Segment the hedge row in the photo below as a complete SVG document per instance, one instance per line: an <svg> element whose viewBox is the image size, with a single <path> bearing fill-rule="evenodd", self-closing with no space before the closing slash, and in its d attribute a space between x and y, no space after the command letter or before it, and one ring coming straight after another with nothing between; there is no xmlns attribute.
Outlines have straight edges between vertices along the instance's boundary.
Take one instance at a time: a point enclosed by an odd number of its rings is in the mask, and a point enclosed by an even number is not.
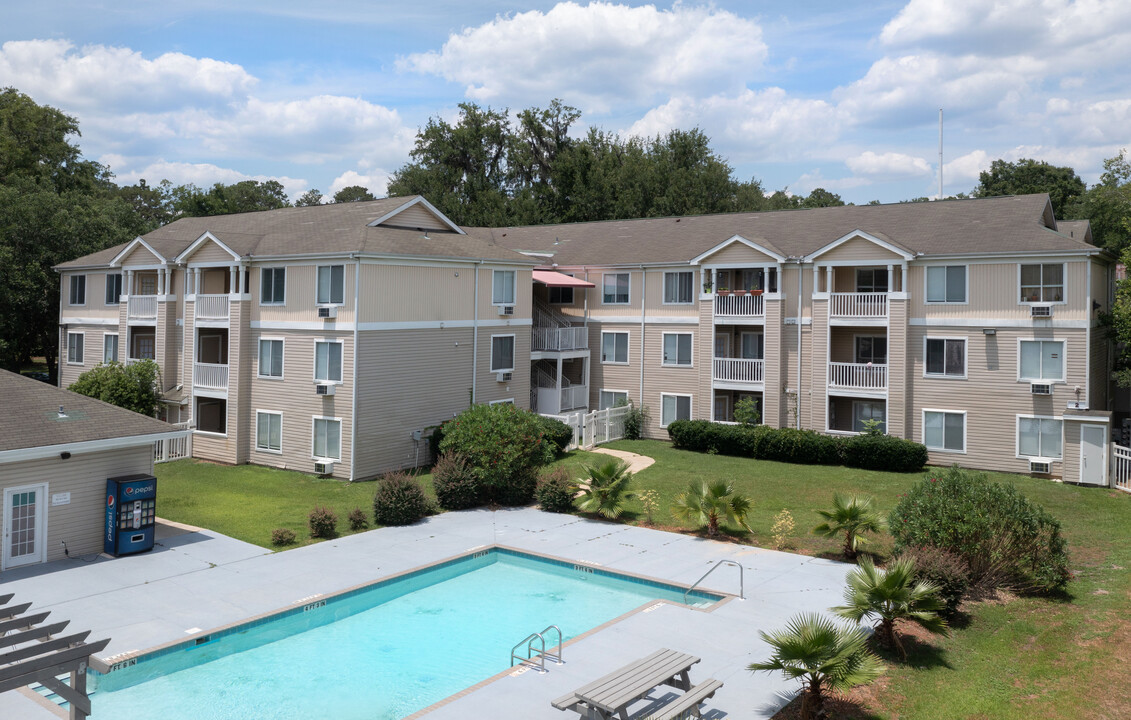
<svg viewBox="0 0 1131 720"><path fill-rule="evenodd" d="M927 463L927 451L924 445L892 436L865 434L849 437L830 436L815 431L755 426L726 425L703 420L681 420L670 423L667 429L675 447L688 450L801 464L843 465L865 469L915 473Z"/></svg>

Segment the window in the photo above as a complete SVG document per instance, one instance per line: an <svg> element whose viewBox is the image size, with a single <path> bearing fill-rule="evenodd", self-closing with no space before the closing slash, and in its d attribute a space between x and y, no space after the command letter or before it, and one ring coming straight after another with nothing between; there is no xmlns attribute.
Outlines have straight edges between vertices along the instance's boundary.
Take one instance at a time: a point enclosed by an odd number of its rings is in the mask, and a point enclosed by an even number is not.
<svg viewBox="0 0 1131 720"><path fill-rule="evenodd" d="M1057 419L1049 418L1018 416L1018 455L1024 457L1058 459L1062 457L1062 421Z"/></svg>
<svg viewBox="0 0 1131 720"><path fill-rule="evenodd" d="M602 278L603 292L602 300L603 304L629 304L629 295L630 273L612 273L610 274L603 274Z"/></svg>
<svg viewBox="0 0 1131 720"><path fill-rule="evenodd" d="M344 265L334 265L332 266L317 266L317 291L316 304L344 304Z"/></svg>
<svg viewBox="0 0 1131 720"><path fill-rule="evenodd" d="M503 336L492 336L491 341L491 372L509 372L514 370L515 364L515 335L505 335Z"/></svg>
<svg viewBox="0 0 1131 720"><path fill-rule="evenodd" d="M965 357L966 339L926 338L925 343L925 374L932 376L966 377Z"/></svg>
<svg viewBox="0 0 1131 720"><path fill-rule="evenodd" d="M629 336L628 332L602 332L601 362L606 363L628 364L628 352Z"/></svg>
<svg viewBox="0 0 1131 720"><path fill-rule="evenodd" d="M285 268L263 268L261 271L261 304L285 304L285 279L286 275Z"/></svg>
<svg viewBox="0 0 1131 720"><path fill-rule="evenodd" d="M1019 381L1064 381L1064 341L1035 340L1021 340L1020 345Z"/></svg>
<svg viewBox="0 0 1131 720"><path fill-rule="evenodd" d="M156 273L138 274L136 281L138 286L138 295L156 295L157 291L157 277Z"/></svg>
<svg viewBox="0 0 1131 720"><path fill-rule="evenodd" d="M674 395L661 393L661 406L662 412L661 423L663 427L677 420L689 420L691 417L691 395Z"/></svg>
<svg viewBox="0 0 1131 720"><path fill-rule="evenodd" d="M259 352L258 373L259 377L283 378L283 349L284 341L280 339L259 339ZM338 364L340 369L340 344L335 343L339 354ZM327 353L332 352L327 349Z"/></svg>
<svg viewBox="0 0 1131 720"><path fill-rule="evenodd" d="M627 391L604 390L599 390L599 410L604 410L628 403L628 395Z"/></svg>
<svg viewBox="0 0 1131 720"><path fill-rule="evenodd" d="M764 359L764 337L762 333L742 332L741 339L740 357L744 359L754 359L759 360Z"/></svg>
<svg viewBox="0 0 1131 720"><path fill-rule="evenodd" d="M84 360L84 333L78 332L69 332L67 335L67 364L83 364Z"/></svg>
<svg viewBox="0 0 1131 720"><path fill-rule="evenodd" d="M663 365L686 366L692 366L692 333L663 333Z"/></svg>
<svg viewBox="0 0 1131 720"><path fill-rule="evenodd" d="M868 427L864 424L868 421L879 421L879 427L882 432L886 430L886 403L882 401L853 401L853 431L858 432L865 432Z"/></svg>
<svg viewBox="0 0 1131 720"><path fill-rule="evenodd" d="M1064 302L1064 264L1020 264L1020 302Z"/></svg>
<svg viewBox="0 0 1131 720"><path fill-rule="evenodd" d="M257 411L257 425L256 446L257 450L269 452L281 452L281 426L282 418L281 413Z"/></svg>
<svg viewBox="0 0 1131 720"><path fill-rule="evenodd" d="M923 417L923 443L930 450L957 452L965 452L965 426L966 412L924 410Z"/></svg>
<svg viewBox="0 0 1131 720"><path fill-rule="evenodd" d="M343 343L336 341L315 341L315 380L323 382L342 382L342 355ZM280 352L280 363L282 357Z"/></svg>
<svg viewBox="0 0 1131 720"><path fill-rule="evenodd" d="M103 363L117 362L119 358L118 341L118 334L104 334L104 344Z"/></svg>
<svg viewBox="0 0 1131 720"><path fill-rule="evenodd" d="M693 302L693 271L688 271L664 272L663 304L689 304Z"/></svg>
<svg viewBox="0 0 1131 720"><path fill-rule="evenodd" d="M574 287L550 287L548 295L549 302L552 304L574 304Z"/></svg>
<svg viewBox="0 0 1131 720"><path fill-rule="evenodd" d="M713 420L717 422L729 422L731 417L730 410L730 395L714 395L714 401Z"/></svg>
<svg viewBox="0 0 1131 720"><path fill-rule="evenodd" d="M493 278L492 303L497 305L501 304L508 305L513 305L515 302L515 271L511 270L493 270Z"/></svg>
<svg viewBox="0 0 1131 720"><path fill-rule="evenodd" d="M928 266L926 270L926 303L966 303L966 266Z"/></svg>
<svg viewBox="0 0 1131 720"><path fill-rule="evenodd" d="M122 291L122 273L110 273L106 275L105 300L105 304L110 305L119 304Z"/></svg>
<svg viewBox="0 0 1131 720"><path fill-rule="evenodd" d="M504 405L502 404L510 405L514 405L514 400L515 399L511 398L506 399L496 400L489 402L489 405Z"/></svg>
<svg viewBox="0 0 1131 720"><path fill-rule="evenodd" d="M887 336L855 336L855 363L869 363L882 365L887 363Z"/></svg>
<svg viewBox="0 0 1131 720"><path fill-rule="evenodd" d="M316 417L313 421L313 457L318 459L341 460L341 420L334 418L322 418Z"/></svg>
<svg viewBox="0 0 1131 720"><path fill-rule="evenodd" d="M85 297L86 275L72 275L69 279L70 286L69 291L69 305L85 305Z"/></svg>
<svg viewBox="0 0 1131 720"><path fill-rule="evenodd" d="M856 271L856 292L888 292L888 275L886 269L876 268L858 268Z"/></svg>

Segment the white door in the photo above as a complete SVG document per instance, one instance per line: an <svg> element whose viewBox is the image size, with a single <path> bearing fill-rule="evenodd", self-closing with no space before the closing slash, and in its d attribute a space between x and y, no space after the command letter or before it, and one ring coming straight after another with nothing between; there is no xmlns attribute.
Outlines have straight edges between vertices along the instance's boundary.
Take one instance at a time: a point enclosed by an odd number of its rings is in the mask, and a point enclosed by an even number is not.
<svg viewBox="0 0 1131 720"><path fill-rule="evenodd" d="M33 563L43 562L45 558L46 508L47 484L36 485L4 489L3 503L3 541L0 553L0 569L7 569Z"/></svg>
<svg viewBox="0 0 1131 720"><path fill-rule="evenodd" d="M1101 424L1081 423L1080 464L1080 477L1079 481L1083 484L1107 486L1106 469L1106 426Z"/></svg>

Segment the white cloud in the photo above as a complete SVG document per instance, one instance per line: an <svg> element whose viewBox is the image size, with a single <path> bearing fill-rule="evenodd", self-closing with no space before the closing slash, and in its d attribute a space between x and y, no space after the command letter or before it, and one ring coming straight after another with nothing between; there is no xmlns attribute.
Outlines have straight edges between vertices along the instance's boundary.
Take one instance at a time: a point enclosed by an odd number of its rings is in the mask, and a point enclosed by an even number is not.
<svg viewBox="0 0 1131 720"><path fill-rule="evenodd" d="M346 187L355 186L365 187L376 197L382 197L386 195L391 174L381 171L377 171L366 174L361 174L355 171L351 170L340 175L333 181L327 194L331 196Z"/></svg>
<svg viewBox="0 0 1131 720"><path fill-rule="evenodd" d="M602 112L627 103L651 104L669 94L696 95L738 90L760 68L768 53L758 23L712 7L689 7L676 2L671 9L597 2L583 6L573 2L562 2L545 12L535 10L502 17L450 36L440 50L414 54L398 61L401 68L434 75L465 85L465 96L481 102L544 103L546 98L561 97L589 112Z"/></svg>
<svg viewBox="0 0 1131 720"><path fill-rule="evenodd" d="M948 185L958 183L975 184L978 180L980 173L989 169L993 158L984 150L978 149L961 156L949 162L944 162L943 168L944 174L944 182Z"/></svg>
<svg viewBox="0 0 1131 720"><path fill-rule="evenodd" d="M807 195L817 188L822 188L831 192L836 192L866 186L873 183L870 179L861 177L825 178L819 168L803 174L793 183L789 187L793 194Z"/></svg>
<svg viewBox="0 0 1131 720"><path fill-rule="evenodd" d="M933 168L925 159L901 153L889 152L878 154L872 151L867 151L859 155L845 159L845 164L854 174L868 176L872 178L890 180L916 178L933 173Z"/></svg>
<svg viewBox="0 0 1131 720"><path fill-rule="evenodd" d="M139 179L145 179L152 186L164 179L168 179L175 185L192 184L205 189L216 183L229 184L246 180L266 181L273 180L280 182L291 197L295 197L307 189L309 183L305 180L284 176L250 175L234 169L221 167L207 163L194 163L159 160L139 169L115 170L117 183L125 185L136 184ZM114 163L125 161L121 156L108 155L100 157L100 161L113 167Z"/></svg>

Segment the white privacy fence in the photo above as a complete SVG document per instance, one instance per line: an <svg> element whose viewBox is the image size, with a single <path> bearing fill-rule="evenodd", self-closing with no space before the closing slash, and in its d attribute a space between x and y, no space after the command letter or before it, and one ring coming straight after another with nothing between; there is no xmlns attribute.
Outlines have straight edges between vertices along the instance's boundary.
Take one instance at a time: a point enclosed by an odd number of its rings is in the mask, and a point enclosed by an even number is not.
<svg viewBox="0 0 1131 720"><path fill-rule="evenodd" d="M1112 486L1131 493L1131 448L1113 444L1112 459Z"/></svg>
<svg viewBox="0 0 1131 720"><path fill-rule="evenodd" d="M631 409L629 405L586 413L578 412L547 416L567 424L573 431L573 437L568 449L580 448L585 449L601 443L623 438L625 433L625 421Z"/></svg>

